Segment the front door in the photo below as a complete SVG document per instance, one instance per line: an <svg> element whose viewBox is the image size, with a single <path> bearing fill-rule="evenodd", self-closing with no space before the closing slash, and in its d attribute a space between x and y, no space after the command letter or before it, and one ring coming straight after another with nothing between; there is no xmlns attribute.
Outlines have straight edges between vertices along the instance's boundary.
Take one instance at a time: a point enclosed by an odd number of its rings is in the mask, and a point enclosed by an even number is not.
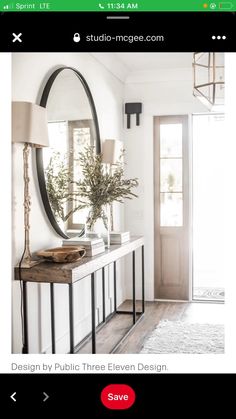
<svg viewBox="0 0 236 419"><path fill-rule="evenodd" d="M190 260L190 210L189 187L190 183L189 178L189 147L188 116L162 116L154 118L154 161L155 221L154 249L155 253L155 299L189 300L190 292L190 275L191 271Z"/></svg>

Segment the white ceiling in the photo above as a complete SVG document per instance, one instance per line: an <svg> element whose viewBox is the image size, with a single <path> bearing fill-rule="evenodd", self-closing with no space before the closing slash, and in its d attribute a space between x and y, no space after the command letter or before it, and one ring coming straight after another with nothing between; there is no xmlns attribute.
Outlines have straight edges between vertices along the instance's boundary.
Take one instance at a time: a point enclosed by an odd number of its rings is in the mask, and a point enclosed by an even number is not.
<svg viewBox="0 0 236 419"><path fill-rule="evenodd" d="M116 53L115 55L130 72L139 71L145 71L170 68L191 68L192 64L193 54L191 53Z"/></svg>

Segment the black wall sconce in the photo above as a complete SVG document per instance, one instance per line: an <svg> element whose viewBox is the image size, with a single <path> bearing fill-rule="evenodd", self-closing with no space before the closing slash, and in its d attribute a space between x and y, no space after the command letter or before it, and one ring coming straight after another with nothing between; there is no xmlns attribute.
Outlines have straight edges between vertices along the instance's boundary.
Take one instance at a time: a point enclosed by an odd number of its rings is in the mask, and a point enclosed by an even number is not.
<svg viewBox="0 0 236 419"><path fill-rule="evenodd" d="M142 112L142 103L125 103L125 114L127 114L127 128L130 129L131 125L131 116L132 114L136 114L136 125L139 126L140 124L140 115Z"/></svg>

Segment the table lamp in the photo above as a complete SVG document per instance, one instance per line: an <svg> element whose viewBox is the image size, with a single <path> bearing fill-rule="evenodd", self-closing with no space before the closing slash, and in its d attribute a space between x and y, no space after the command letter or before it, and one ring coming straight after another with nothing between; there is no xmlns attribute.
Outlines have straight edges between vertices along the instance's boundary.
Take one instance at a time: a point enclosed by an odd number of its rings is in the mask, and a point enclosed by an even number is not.
<svg viewBox="0 0 236 419"><path fill-rule="evenodd" d="M120 159L122 155L123 148L123 144L122 141L120 141L112 139L106 139L102 144L102 162L111 166L117 164L117 163Z"/></svg>
<svg viewBox="0 0 236 419"><path fill-rule="evenodd" d="M20 266L23 268L30 268L40 262L32 260L30 249L30 240L29 236L30 226L29 218L30 214L31 201L29 189L29 184L30 180L29 175L29 157L30 147L34 147L39 148L49 146L49 145L46 110L45 108L29 102L12 102L12 143L24 143L23 152L23 159L24 191L24 251L21 259Z"/></svg>

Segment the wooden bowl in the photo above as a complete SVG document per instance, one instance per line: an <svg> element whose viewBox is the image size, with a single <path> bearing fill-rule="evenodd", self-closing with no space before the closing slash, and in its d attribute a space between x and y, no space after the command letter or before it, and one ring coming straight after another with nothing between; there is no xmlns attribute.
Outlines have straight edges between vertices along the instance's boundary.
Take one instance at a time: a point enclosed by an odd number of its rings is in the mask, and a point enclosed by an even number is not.
<svg viewBox="0 0 236 419"><path fill-rule="evenodd" d="M86 252L84 248L79 246L66 246L64 247L59 247L50 249L42 250L38 252L37 253L38 256L43 258L47 261L49 261L57 263L69 263L74 262L84 257Z"/></svg>

